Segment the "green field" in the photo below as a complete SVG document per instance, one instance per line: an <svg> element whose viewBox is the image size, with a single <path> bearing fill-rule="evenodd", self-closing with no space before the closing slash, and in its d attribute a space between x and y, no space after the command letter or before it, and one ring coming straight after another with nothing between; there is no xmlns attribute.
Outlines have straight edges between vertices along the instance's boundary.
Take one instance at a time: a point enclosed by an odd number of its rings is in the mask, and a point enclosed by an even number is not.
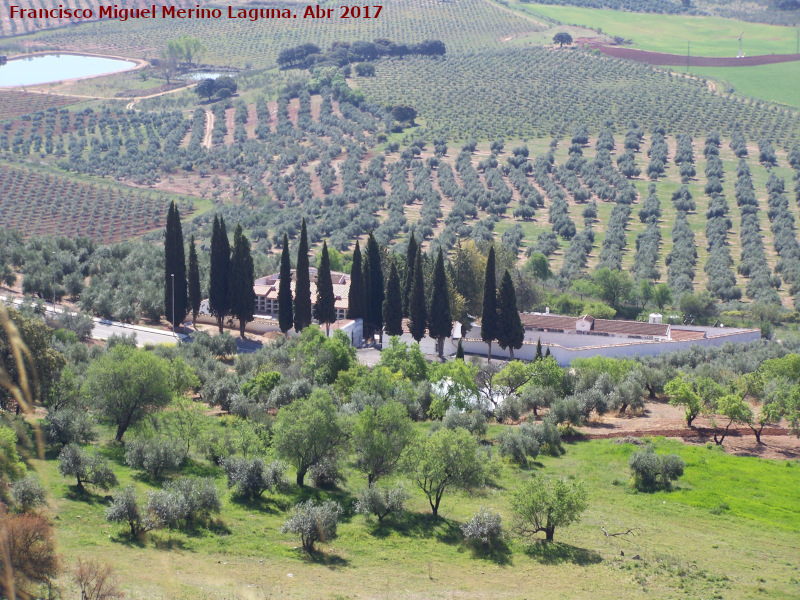
<svg viewBox="0 0 800 600"><path fill-rule="evenodd" d="M727 82L734 87L736 93L769 100L800 108L800 61L754 67L691 67L691 74L699 75L719 82ZM673 67L677 70L685 70L685 65ZM723 83L720 89L723 91L728 88Z"/></svg>
<svg viewBox="0 0 800 600"><path fill-rule="evenodd" d="M448 492L442 502L442 518L433 520L423 494L414 489L408 515L380 526L366 523L361 516L346 516L338 538L311 559L297 549L298 541L277 532L291 504L308 497L333 498L350 508L363 480L349 467L347 484L337 491L298 490L293 484L287 493L267 495L256 505L242 505L223 493L223 510L213 530L201 529L191 533L163 531L132 542L119 526L104 522L105 500L95 494L76 495L72 487L56 473L56 460L36 461L36 469L51 491L50 507L55 517L59 550L71 563L79 557L113 562L131 598L323 598L520 598L545 589L550 598L576 598L591 594L595 598L796 598L800 587L800 562L795 547L800 528L795 502L800 493L799 462L782 463L727 455L719 450L660 440L656 449L680 454L687 462L686 474L674 491L638 495L629 488L627 458L635 447L602 440L568 445L562 458L542 457L530 471L504 463L492 486L477 496ZM508 503L509 493L523 481L539 475L582 480L588 486L590 507L580 524L556 532L556 544L544 546L509 537L506 548L493 556L475 557L461 540L458 524L470 518L481 505L500 511L507 531L512 521ZM125 465L119 450L105 448L123 485L134 482L142 495L153 487ZM189 470L214 477L220 490L226 487L219 469L199 464ZM635 535L605 538L599 527L615 532L634 528ZM494 425L490 437L501 429Z"/></svg>
<svg viewBox="0 0 800 600"><path fill-rule="evenodd" d="M687 41L691 42L692 55L701 56L734 57L738 55L739 46L738 39L743 32L743 47L745 55L772 54L788 54L796 52L797 30L792 28L744 22L732 19L717 17L700 17L638 13L521 3L515 3L514 8L537 17L543 17L569 25L578 25L593 29L601 29L603 33L632 40L636 48L652 51L685 55L687 48Z"/></svg>

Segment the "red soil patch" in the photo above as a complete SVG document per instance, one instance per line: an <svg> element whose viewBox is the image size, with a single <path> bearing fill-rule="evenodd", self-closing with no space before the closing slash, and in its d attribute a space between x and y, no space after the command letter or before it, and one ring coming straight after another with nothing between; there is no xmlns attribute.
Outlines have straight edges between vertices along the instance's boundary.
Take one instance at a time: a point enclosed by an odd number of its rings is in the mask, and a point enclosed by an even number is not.
<svg viewBox="0 0 800 600"><path fill-rule="evenodd" d="M639 437L660 436L680 439L686 443L699 444L713 443L715 431L720 437L726 423L720 420L716 429L708 418L702 416L695 419L694 428L688 428L685 423L681 409L662 402L646 402L644 412L638 416L605 415L578 429L584 439L610 439L624 437ZM732 425L722 444L726 452L737 455L758 456L771 459L793 459L800 458L800 439L792 435L788 429L780 425L776 427L765 428L762 433L762 444L757 444L754 434L748 427Z"/></svg>
<svg viewBox="0 0 800 600"><path fill-rule="evenodd" d="M710 57L690 56L689 65L699 67L721 67L754 66L787 62L800 61L800 54L776 54L770 55L745 56L741 58L733 57ZM683 55L663 53L613 46L590 44L591 47L607 55L612 57L632 60L658 66L669 66L686 64L687 57Z"/></svg>

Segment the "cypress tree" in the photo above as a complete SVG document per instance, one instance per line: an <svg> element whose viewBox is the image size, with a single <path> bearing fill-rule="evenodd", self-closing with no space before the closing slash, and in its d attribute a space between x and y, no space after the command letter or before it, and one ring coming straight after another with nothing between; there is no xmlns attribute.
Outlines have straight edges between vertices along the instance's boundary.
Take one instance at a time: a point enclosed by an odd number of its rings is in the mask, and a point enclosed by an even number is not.
<svg viewBox="0 0 800 600"><path fill-rule="evenodd" d="M414 276L414 282L411 295L409 302L409 311L410 317L409 328L413 338L418 342L424 337L427 325L428 318L426 308L426 304L421 252L417 252L415 257Z"/></svg>
<svg viewBox="0 0 800 600"><path fill-rule="evenodd" d="M188 311L185 253L179 212L173 200L169 207L167 218L164 241L165 245L165 286L164 290L165 306L165 317L175 326L182 323ZM174 311L173 308L173 274L174 276Z"/></svg>
<svg viewBox="0 0 800 600"><path fill-rule="evenodd" d="M335 299L332 281L329 256L326 242L324 241L318 269L317 280L317 293L315 309L315 317L320 324L324 323L326 330L326 336L329 335L329 325L336 321Z"/></svg>
<svg viewBox="0 0 800 600"><path fill-rule="evenodd" d="M348 306L347 317L351 319L364 318L364 299L365 295L363 274L362 269L362 259L358 241L357 239L353 255L350 278L350 286L348 296Z"/></svg>
<svg viewBox="0 0 800 600"><path fill-rule="evenodd" d="M545 353L545 358L546 358L551 356L550 348L548 346Z"/></svg>
<svg viewBox="0 0 800 600"><path fill-rule="evenodd" d="M195 239L193 235L190 242L189 261L188 284L188 297L192 315L192 324L196 327L196 319L199 312L201 301L201 293L198 258L195 246Z"/></svg>
<svg viewBox="0 0 800 600"><path fill-rule="evenodd" d="M369 256L365 249L362 262L362 275L364 290L363 315L363 326L365 337L371 340L372 336L371 326L372 320L371 312L372 310L372 306L370 302L371 294L371 272L369 266Z"/></svg>
<svg viewBox="0 0 800 600"><path fill-rule="evenodd" d="M244 339L246 323L252 321L254 316L255 294L253 287L254 283L254 266L248 238L244 234L240 223L234 231L234 242L230 268L229 300L232 314L239 320L240 337Z"/></svg>
<svg viewBox="0 0 800 600"><path fill-rule="evenodd" d="M498 344L504 349L509 349L511 359L514 360L514 350L521 348L524 338L524 328L521 321L517 305L516 294L510 274L506 269L500 286L498 308L498 331L497 336Z"/></svg>
<svg viewBox="0 0 800 600"><path fill-rule="evenodd" d="M230 309L229 304L230 246L225 225L224 218L218 218L215 214L211 242L210 282L209 293L209 307L212 314L216 317L219 330L222 334L224 321Z"/></svg>
<svg viewBox="0 0 800 600"><path fill-rule="evenodd" d="M370 283L369 295L367 297L367 301L370 305L369 313L371 326L373 331L381 331L383 323L382 309L384 298L384 280L379 246L372 233L369 234L367 245L368 262L370 275L369 279Z"/></svg>
<svg viewBox="0 0 800 600"><path fill-rule="evenodd" d="M431 337L436 338L439 357L443 360L443 347L444 339L452 333L452 321L448 286L442 251L440 247L434 268L432 296L429 321L429 330Z"/></svg>
<svg viewBox="0 0 800 600"><path fill-rule="evenodd" d="M537 340L537 346L534 361L540 360L543 358L542 349L541 339L540 336Z"/></svg>
<svg viewBox="0 0 800 600"><path fill-rule="evenodd" d="M293 325L293 313L291 283L291 267L290 262L288 234L284 234L279 277L278 302L278 313L279 327L283 334L285 335Z"/></svg>
<svg viewBox="0 0 800 600"><path fill-rule="evenodd" d="M460 338L457 347L457 351L455 357L457 359L464 360L464 352L461 339Z"/></svg>
<svg viewBox="0 0 800 600"><path fill-rule="evenodd" d="M481 339L488 344L488 360L491 361L492 351L492 341L497 339L497 291L495 269L495 253L493 245L489 250L486 267L484 282L483 307L481 323Z"/></svg>
<svg viewBox="0 0 800 600"><path fill-rule="evenodd" d="M409 239L406 257L406 268L405 279L403 289L403 317L410 317L410 300L414 279L414 270L416 262L416 255L419 250L413 231Z"/></svg>
<svg viewBox="0 0 800 600"><path fill-rule="evenodd" d="M311 324L311 303L310 280L307 231L305 219L302 222L296 267L294 310L294 322L295 330L299 332L306 327Z"/></svg>
<svg viewBox="0 0 800 600"><path fill-rule="evenodd" d="M401 294L400 281L395 263L392 263L389 278L387 284L383 309L383 319L385 324L384 328L387 335L392 336L398 336L402 335L402 299Z"/></svg>

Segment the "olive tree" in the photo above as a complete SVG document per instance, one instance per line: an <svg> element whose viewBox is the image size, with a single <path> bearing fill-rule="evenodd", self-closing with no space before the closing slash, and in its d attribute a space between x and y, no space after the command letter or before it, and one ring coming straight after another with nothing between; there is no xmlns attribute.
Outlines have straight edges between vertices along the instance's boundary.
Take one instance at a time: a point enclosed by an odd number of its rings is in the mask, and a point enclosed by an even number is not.
<svg viewBox="0 0 800 600"><path fill-rule="evenodd" d="M662 455L656 454L652 446L648 445L641 450L633 453L629 458L629 463L635 487L641 491L651 491L659 489L670 489L672 481L676 480L684 473L685 463L677 454Z"/></svg>
<svg viewBox="0 0 800 600"><path fill-rule="evenodd" d="M564 527L578 520L587 507L587 492L581 482L570 483L560 480L549 480L537 477L522 485L512 496L511 505L516 519L514 530L517 534L526 537L532 537L541 532L545 532L545 541L553 541L556 527Z"/></svg>
<svg viewBox="0 0 800 600"><path fill-rule="evenodd" d="M82 389L84 395L92 401L100 415L107 421L116 427L115 439L120 442L128 428L138 423L150 412L166 406L171 399L170 382L170 366L168 361L147 351L118 345L90 365L87 371L85 384Z"/></svg>
<svg viewBox="0 0 800 600"><path fill-rule="evenodd" d="M353 443L356 450L356 467L367 475L369 487L381 477L392 473L400 460L402 453L413 437L412 424L404 405L396 401L390 401L375 409L368 405L357 417L353 431Z"/></svg>
<svg viewBox="0 0 800 600"><path fill-rule="evenodd" d="M348 437L348 433L344 424L339 418L336 407L329 393L321 389L317 389L307 398L299 399L290 405L280 409L273 430L273 446L279 457L286 461L296 469L296 481L298 486L303 486L306 473L325 458L332 455L344 445Z"/></svg>
<svg viewBox="0 0 800 600"><path fill-rule="evenodd" d="M251 500L257 500L265 491L284 486L286 482L284 478L285 465L278 461L274 461L268 465L262 459L257 457L252 459L232 457L222 461L222 467L226 474L228 487L235 488L236 495Z"/></svg>
<svg viewBox="0 0 800 600"><path fill-rule="evenodd" d="M104 490L111 488L117 484L117 479L107 460L95 454L88 453L75 444L69 444L62 449L59 458L58 470L62 476L67 477L72 476L76 478L78 489L84 490L84 484L90 484Z"/></svg>
<svg viewBox="0 0 800 600"><path fill-rule="evenodd" d="M303 549L309 553L314 551L316 542L324 543L337 538L337 526L343 511L341 504L329 500L317 505L312 499L308 501L295 505L290 516L284 523L281 529L281 533L293 533L300 536Z"/></svg>
<svg viewBox="0 0 800 600"><path fill-rule="evenodd" d="M444 493L451 488L468 490L484 485L486 478L486 470L485 459L479 454L477 441L469 432L461 428L451 429L441 428L428 437L417 442L409 447L404 454L403 463L406 472L414 483L424 492L428 499L434 516L438 515L439 506Z"/></svg>
<svg viewBox="0 0 800 600"><path fill-rule="evenodd" d="M403 511L405 501L409 499L410 495L402 484L396 485L398 486L381 488L377 486L367 486L360 491L355 506L355 513L364 515L368 520L375 515L380 523L389 513L399 513Z"/></svg>
<svg viewBox="0 0 800 600"><path fill-rule="evenodd" d="M125 523L130 529L130 533L131 537L135 537L155 527L156 523L143 516L142 511L138 503L134 486L128 485L113 496L112 503L106 510L106 520L115 523Z"/></svg>

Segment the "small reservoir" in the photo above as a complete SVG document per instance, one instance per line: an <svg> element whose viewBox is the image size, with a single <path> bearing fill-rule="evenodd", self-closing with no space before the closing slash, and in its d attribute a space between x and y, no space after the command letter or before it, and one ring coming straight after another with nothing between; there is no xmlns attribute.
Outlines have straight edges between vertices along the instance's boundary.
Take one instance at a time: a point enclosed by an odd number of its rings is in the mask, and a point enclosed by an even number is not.
<svg viewBox="0 0 800 600"><path fill-rule="evenodd" d="M66 54L46 54L7 60L6 64L0 67L0 87L9 87L41 84L79 78L93 77L132 69L136 67L137 63L133 61L93 56Z"/></svg>

